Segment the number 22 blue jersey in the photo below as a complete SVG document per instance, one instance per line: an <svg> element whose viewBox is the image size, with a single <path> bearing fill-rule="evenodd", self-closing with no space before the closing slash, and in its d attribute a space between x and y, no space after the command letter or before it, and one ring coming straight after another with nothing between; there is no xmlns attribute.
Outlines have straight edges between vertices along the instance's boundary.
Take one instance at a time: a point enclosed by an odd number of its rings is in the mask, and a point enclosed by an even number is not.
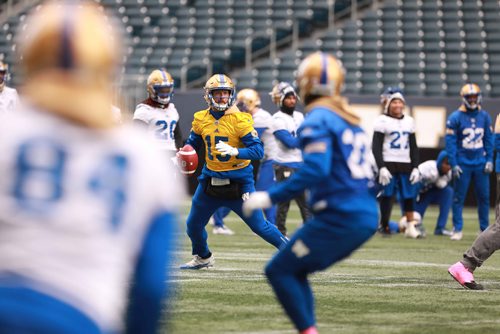
<svg viewBox="0 0 500 334"><path fill-rule="evenodd" d="M449 161L451 166L460 165L474 166L481 165L493 160L493 137L491 125L491 118L487 112L483 110L465 111L459 108L449 116L447 121L446 138L446 150L448 153Z"/></svg>
<svg viewBox="0 0 500 334"><path fill-rule="evenodd" d="M371 191L374 184L373 163L371 152L370 142L366 134L360 127L349 123L337 114L324 107L317 107L312 109L301 126L298 130L299 137L304 159L304 165L288 180L278 184L269 191L270 195L274 202L282 201L290 198L306 188L310 190L310 206L315 213L322 211L332 212L341 215L357 212L366 212L377 215L377 209L375 197Z"/></svg>

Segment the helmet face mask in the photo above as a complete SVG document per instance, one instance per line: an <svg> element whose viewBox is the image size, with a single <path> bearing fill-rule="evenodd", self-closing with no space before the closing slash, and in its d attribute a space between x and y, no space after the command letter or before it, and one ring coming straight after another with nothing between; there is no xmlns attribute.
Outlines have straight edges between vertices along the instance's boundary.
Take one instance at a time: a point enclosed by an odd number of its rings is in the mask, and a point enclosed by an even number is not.
<svg viewBox="0 0 500 334"><path fill-rule="evenodd" d="M147 88L149 96L152 100L156 102L164 105L169 103L173 95L174 87L174 81L171 75L164 69L154 70L149 76L147 82Z"/></svg>
<svg viewBox="0 0 500 334"><path fill-rule="evenodd" d="M482 100L482 96L481 91L478 85L473 83L471 84L467 84L463 86L460 92L460 94L462 98L463 104L467 107L465 108L469 109L473 110L478 109L481 104Z"/></svg>
<svg viewBox="0 0 500 334"><path fill-rule="evenodd" d="M204 97L210 109L215 110L213 111L223 112L230 108L234 104L235 98L235 87L231 79L227 76L223 74L215 74L207 81L204 87L205 91ZM226 98L218 94L213 94L217 91L227 91L228 93L227 102L222 101Z"/></svg>

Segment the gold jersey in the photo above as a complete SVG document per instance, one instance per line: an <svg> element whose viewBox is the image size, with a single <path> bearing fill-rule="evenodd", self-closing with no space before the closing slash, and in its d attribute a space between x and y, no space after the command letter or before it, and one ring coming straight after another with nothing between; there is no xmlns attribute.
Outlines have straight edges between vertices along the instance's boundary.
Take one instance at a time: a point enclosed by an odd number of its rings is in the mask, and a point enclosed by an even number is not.
<svg viewBox="0 0 500 334"><path fill-rule="evenodd" d="M194 119L192 123L192 131L201 137L205 145L205 159L208 169L213 171L220 172L240 169L250 165L250 160L239 159L233 156L226 155L222 155L215 147L218 142L222 141L233 147L240 148L246 147L240 139L250 133L254 136L257 136L257 132L253 127L253 120L250 114L239 111L237 107L233 106L224 113L226 114L217 120L212 115L208 109L199 111L194 114Z"/></svg>

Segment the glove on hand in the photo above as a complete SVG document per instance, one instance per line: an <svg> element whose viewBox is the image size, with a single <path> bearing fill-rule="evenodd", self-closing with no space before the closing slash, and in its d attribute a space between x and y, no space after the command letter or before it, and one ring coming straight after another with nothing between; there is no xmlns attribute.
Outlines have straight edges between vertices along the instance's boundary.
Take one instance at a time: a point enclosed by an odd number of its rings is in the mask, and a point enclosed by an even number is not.
<svg viewBox="0 0 500 334"><path fill-rule="evenodd" d="M417 168L413 168L412 172L411 173L409 178L410 182L412 185L415 184L420 181L421 177L419 170Z"/></svg>
<svg viewBox="0 0 500 334"><path fill-rule="evenodd" d="M388 185L389 184L391 179L392 179L392 175L386 167L382 167L379 171L379 176L378 180L381 185L384 186Z"/></svg>
<svg viewBox="0 0 500 334"><path fill-rule="evenodd" d="M242 207L243 213L246 217L252 216L253 210L270 208L272 206L272 202L268 192L262 191L254 192L250 194L249 198L245 200Z"/></svg>
<svg viewBox="0 0 500 334"><path fill-rule="evenodd" d="M456 165L458 166L453 167L452 172L453 178L457 179L460 178L460 177L463 172L463 171L460 166Z"/></svg>
<svg viewBox="0 0 500 334"><path fill-rule="evenodd" d="M488 174L492 173L493 169L493 164L492 162L488 162L485 164L484 171L487 175Z"/></svg>
<svg viewBox="0 0 500 334"><path fill-rule="evenodd" d="M223 155L237 156L239 153L238 149L233 147L222 141L219 141L215 146L217 150L218 151Z"/></svg>

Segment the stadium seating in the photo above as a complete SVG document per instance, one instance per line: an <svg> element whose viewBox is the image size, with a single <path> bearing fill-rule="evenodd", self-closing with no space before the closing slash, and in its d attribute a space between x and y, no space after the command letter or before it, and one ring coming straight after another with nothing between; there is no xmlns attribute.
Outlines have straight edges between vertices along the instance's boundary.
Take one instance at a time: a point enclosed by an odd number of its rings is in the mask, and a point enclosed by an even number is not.
<svg viewBox="0 0 500 334"><path fill-rule="evenodd" d="M125 24L128 43L123 72L126 78L140 83L153 68L164 67L174 75L178 87L183 67L187 72L187 87L192 87L190 83L201 84L199 79L206 76L207 64L211 65L214 72L227 72L234 78L238 85L267 90L278 80L292 81L297 65L304 56L316 50L323 50L335 54L343 63L347 71L346 94L379 94L386 85L403 85L407 94L430 96L454 96L464 81L475 81L482 87L486 96L500 96L500 24L500 5L496 0L473 1L458 0L414 1L391 0L377 1L378 6L371 6L375 1L358 1L359 17L354 19L342 14L348 12L351 1L336 1L334 10L337 14L334 27L328 28L328 0L95 0L117 16ZM13 35L24 19L29 6L18 15L9 18L1 24L0 45L0 57L9 63L15 63ZM251 41L251 50L261 56L252 60L252 69L244 69L247 41ZM268 59L272 33L280 43L276 59ZM297 23L300 42L297 49L292 42L293 24Z"/></svg>

